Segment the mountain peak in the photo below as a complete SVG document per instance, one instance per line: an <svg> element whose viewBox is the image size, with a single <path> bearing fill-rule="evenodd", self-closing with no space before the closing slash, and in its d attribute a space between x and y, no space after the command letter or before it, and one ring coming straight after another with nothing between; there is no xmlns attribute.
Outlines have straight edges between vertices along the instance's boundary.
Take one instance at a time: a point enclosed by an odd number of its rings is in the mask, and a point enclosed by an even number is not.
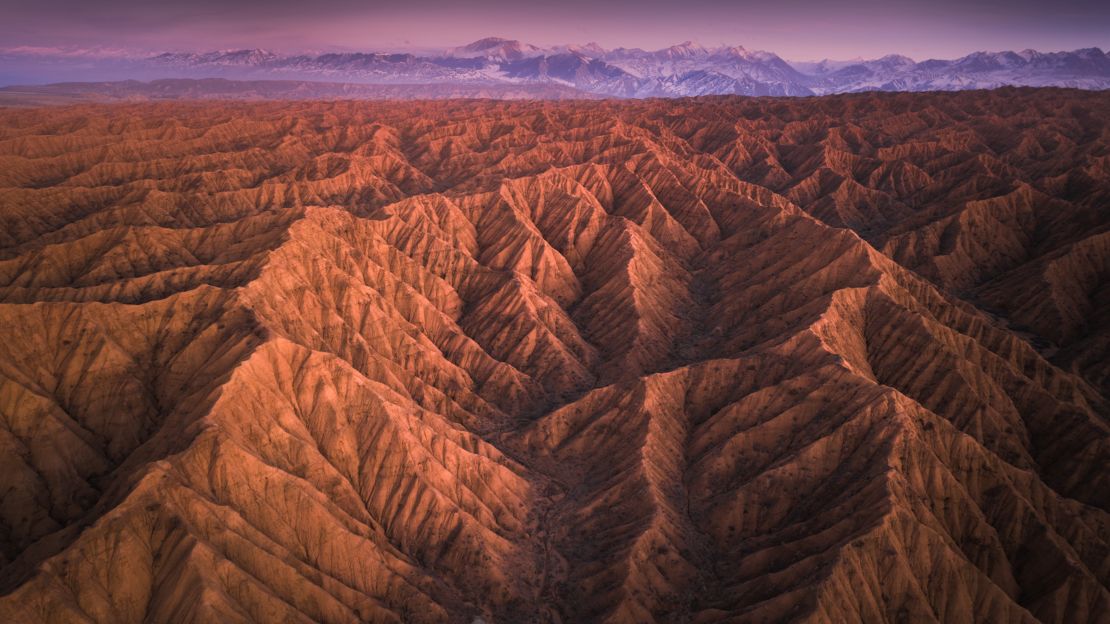
<svg viewBox="0 0 1110 624"><path fill-rule="evenodd" d="M717 47L716 53L724 56L738 56L742 57L748 54L748 50L744 47L739 45L731 46L725 46Z"/></svg>
<svg viewBox="0 0 1110 624"><path fill-rule="evenodd" d="M661 51L662 52L677 56L693 56L702 55L707 52L706 48L699 44L689 40L673 45Z"/></svg>
<svg viewBox="0 0 1110 624"><path fill-rule="evenodd" d="M461 47L464 49L477 51L484 50L506 44L515 44L519 45L520 41L499 37L485 37L487 38L480 39Z"/></svg>
<svg viewBox="0 0 1110 624"><path fill-rule="evenodd" d="M529 56L533 56L542 52L541 48L515 40L498 37L488 37L448 51L450 56L463 57L482 57L493 60L517 60Z"/></svg>
<svg viewBox="0 0 1110 624"><path fill-rule="evenodd" d="M606 54L607 50L594 41L583 45L572 44L566 46L566 50L573 52L580 53L587 56L594 57L599 57Z"/></svg>

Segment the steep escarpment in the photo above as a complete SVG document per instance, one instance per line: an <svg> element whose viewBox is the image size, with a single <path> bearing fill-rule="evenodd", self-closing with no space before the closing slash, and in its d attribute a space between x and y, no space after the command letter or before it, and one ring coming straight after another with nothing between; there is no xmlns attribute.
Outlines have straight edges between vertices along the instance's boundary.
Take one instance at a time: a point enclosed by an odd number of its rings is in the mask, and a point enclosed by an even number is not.
<svg viewBox="0 0 1110 624"><path fill-rule="evenodd" d="M1100 622L1110 610L1110 296L1107 291L1110 110L1100 93L1013 90L954 94L857 95L805 100L747 99L540 103L485 102L170 104L7 111L0 118L0 614L7 621L160 622L780 621Z"/></svg>

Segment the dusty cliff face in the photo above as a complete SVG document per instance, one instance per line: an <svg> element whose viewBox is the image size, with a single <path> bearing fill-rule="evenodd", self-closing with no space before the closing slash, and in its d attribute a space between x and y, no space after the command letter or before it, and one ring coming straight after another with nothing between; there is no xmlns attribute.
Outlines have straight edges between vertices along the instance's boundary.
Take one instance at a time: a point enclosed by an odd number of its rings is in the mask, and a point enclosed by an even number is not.
<svg viewBox="0 0 1110 624"><path fill-rule="evenodd" d="M471 622L805 622L890 621L1104 622L1110 605L1110 102L1102 93L1014 91L612 103L359 103L167 104L0 112L0 618L12 622Z"/></svg>

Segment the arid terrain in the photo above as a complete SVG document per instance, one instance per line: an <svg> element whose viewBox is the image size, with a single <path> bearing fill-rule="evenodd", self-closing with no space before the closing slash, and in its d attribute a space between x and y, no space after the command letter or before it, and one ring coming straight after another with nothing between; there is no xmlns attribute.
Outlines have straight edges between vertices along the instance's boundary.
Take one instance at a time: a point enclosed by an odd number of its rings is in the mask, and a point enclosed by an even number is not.
<svg viewBox="0 0 1110 624"><path fill-rule="evenodd" d="M1022 622L1106 624L1110 612L1110 98L1106 92L1006 89L974 92L587 102L172 102L0 110L0 619L19 623L346 622Z"/></svg>

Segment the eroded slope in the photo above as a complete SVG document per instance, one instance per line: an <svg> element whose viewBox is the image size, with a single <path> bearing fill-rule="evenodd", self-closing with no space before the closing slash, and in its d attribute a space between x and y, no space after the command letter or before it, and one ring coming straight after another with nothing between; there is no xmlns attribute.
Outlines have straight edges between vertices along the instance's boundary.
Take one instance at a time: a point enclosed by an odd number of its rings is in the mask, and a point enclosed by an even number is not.
<svg viewBox="0 0 1110 624"><path fill-rule="evenodd" d="M70 622L455 621L921 621L1099 622L1110 609L1110 451L1107 293L1110 107L1102 94L1012 90L948 95L861 95L809 100L725 99L623 103L352 103L180 104L9 111L0 116L0 435L4 450L0 476L0 614L5 620Z"/></svg>

